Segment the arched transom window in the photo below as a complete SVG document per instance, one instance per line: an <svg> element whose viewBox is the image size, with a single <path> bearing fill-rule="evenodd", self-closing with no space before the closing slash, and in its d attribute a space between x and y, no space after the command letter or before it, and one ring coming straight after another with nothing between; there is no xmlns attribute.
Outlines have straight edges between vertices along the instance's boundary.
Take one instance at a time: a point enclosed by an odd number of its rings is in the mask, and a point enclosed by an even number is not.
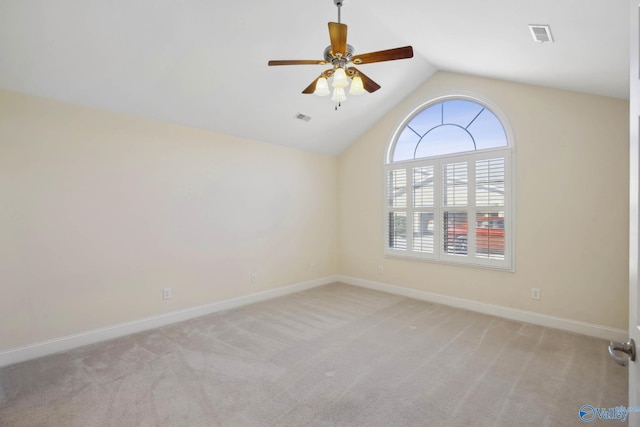
<svg viewBox="0 0 640 427"><path fill-rule="evenodd" d="M387 220L385 236L385 253L388 255L511 269L513 255L512 174L510 162L510 142L504 122L482 102L472 98L451 97L426 104L408 117L398 129L389 146L386 168L386 191L385 216Z"/></svg>

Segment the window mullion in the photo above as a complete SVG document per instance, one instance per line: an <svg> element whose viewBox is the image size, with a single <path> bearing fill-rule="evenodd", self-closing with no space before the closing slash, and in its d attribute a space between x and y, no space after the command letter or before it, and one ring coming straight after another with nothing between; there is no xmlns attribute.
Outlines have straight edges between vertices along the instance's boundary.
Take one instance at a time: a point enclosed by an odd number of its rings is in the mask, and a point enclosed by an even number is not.
<svg viewBox="0 0 640 427"><path fill-rule="evenodd" d="M433 232L434 242L434 257L440 261L442 252L442 228L443 224L442 211L443 196L442 195L443 191L442 172L442 161L439 160L434 163L434 228Z"/></svg>
<svg viewBox="0 0 640 427"><path fill-rule="evenodd" d="M474 158L470 158L467 163L467 180L468 186L467 191L468 197L467 212L467 225L468 229L467 242L467 256L471 258L476 258L476 180L476 163Z"/></svg>
<svg viewBox="0 0 640 427"><path fill-rule="evenodd" d="M413 204L414 196L413 169L412 167L407 167L406 171L406 235L407 253L414 253L413 244L413 214L415 209Z"/></svg>

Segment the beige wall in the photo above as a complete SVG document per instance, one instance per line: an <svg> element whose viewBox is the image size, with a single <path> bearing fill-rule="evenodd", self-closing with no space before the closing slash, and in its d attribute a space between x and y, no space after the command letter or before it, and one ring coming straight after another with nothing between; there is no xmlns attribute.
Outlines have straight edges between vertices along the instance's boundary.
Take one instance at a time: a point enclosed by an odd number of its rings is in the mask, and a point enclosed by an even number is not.
<svg viewBox="0 0 640 427"><path fill-rule="evenodd" d="M605 326L626 329L628 308L628 101L448 73L438 72L339 157L339 272L347 276L406 287ZM387 147L395 129L412 110L435 97L457 93L476 96L500 107L510 123L515 138L516 156L516 271L508 272L388 258L383 257L383 180L382 167ZM540 288L542 297L539 301L532 300L529 293L532 287ZM383 265L384 273L378 273L378 265Z"/></svg>
<svg viewBox="0 0 640 427"><path fill-rule="evenodd" d="M8 92L0 91L0 326L0 351L7 349L152 316L334 274L336 270L337 234L337 158L181 127ZM165 302L161 299L163 287L173 287L173 298ZM250 282L251 271L259 273L256 285Z"/></svg>
<svg viewBox="0 0 640 427"><path fill-rule="evenodd" d="M621 100L439 72L348 149L338 159L267 144L4 91L0 91L0 314L0 351L322 277L338 274L622 329L627 328L628 234L628 103ZM396 127L417 106L437 96L457 93L477 96L499 106L508 119L515 137L517 220L516 269L514 273L383 257L382 167L386 148ZM163 287L173 287L174 297L167 302L160 299ZM530 287L542 289L541 301L530 299ZM249 281L252 270L258 272L258 284Z"/></svg>

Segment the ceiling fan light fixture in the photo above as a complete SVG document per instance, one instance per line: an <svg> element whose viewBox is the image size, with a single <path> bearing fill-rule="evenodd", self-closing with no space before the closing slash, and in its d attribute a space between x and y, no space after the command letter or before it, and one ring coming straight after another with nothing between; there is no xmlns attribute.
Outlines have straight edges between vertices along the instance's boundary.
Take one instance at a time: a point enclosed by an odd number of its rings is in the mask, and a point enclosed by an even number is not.
<svg viewBox="0 0 640 427"><path fill-rule="evenodd" d="M330 94L330 91L328 85L327 79L325 77L321 77L317 80L315 90L313 93L318 96L326 96Z"/></svg>
<svg viewBox="0 0 640 427"><path fill-rule="evenodd" d="M346 100L346 95L344 89L345 88L334 88L333 94L331 100L336 103L340 104Z"/></svg>
<svg viewBox="0 0 640 427"><path fill-rule="evenodd" d="M354 95L360 95L364 93L365 92L363 83L362 79L359 75L355 75L357 76L353 77L349 92L349 94Z"/></svg>
<svg viewBox="0 0 640 427"><path fill-rule="evenodd" d="M348 86L349 85L349 81L347 77L344 69L340 67L337 67L333 75L333 80L332 84L333 88L344 88Z"/></svg>
<svg viewBox="0 0 640 427"><path fill-rule="evenodd" d="M306 87L302 90L303 94L314 94L318 96L326 96L332 92L331 100L336 103L335 110L345 101L347 88L351 85L348 91L352 95L359 95L365 92L372 93L380 89L380 85L354 67L366 64L412 58L413 50L412 46L407 46L355 55L354 47L347 43L347 25L341 22L340 10L344 0L332 0L337 7L338 13L338 22L328 22L330 44L324 50L324 60L268 60L268 66L297 65L327 65L331 67L325 70ZM327 81L331 79L331 84Z"/></svg>

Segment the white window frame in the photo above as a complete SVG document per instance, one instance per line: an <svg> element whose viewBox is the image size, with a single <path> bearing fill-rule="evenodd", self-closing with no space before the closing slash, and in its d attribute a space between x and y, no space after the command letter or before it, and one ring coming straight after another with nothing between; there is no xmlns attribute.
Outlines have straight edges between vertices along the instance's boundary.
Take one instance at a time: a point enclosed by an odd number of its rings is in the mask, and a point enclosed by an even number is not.
<svg viewBox="0 0 640 427"><path fill-rule="evenodd" d="M390 143L384 167L383 192L384 255L390 257L511 271L515 270L514 252L515 244L515 202L514 191L515 183L513 138L506 119L497 109L474 97L460 96L448 96L436 99L422 105L406 118L396 131ZM394 162L391 161L398 135L415 116L424 110L436 104L455 99L469 100L485 107L498 117L505 131L508 146L504 147ZM504 206L496 207L476 206L476 196L475 172L476 160L504 158L505 194ZM476 213L497 209L504 212L504 259L493 259L482 256L476 256ZM468 204L464 207L444 207L442 201L444 191L442 170L445 164L467 161L467 198ZM450 254L443 250L443 236L442 229L444 211L449 212L463 212L467 214L467 255ZM434 166L434 208L417 208L413 206L413 168ZM433 234L434 248L433 253L421 252L413 250L414 237L413 226L414 213L424 211L434 212L434 225ZM392 208L388 206L388 177L391 170L405 169L406 173L406 208ZM389 247L389 213L394 211L406 212L406 249L402 250Z"/></svg>

